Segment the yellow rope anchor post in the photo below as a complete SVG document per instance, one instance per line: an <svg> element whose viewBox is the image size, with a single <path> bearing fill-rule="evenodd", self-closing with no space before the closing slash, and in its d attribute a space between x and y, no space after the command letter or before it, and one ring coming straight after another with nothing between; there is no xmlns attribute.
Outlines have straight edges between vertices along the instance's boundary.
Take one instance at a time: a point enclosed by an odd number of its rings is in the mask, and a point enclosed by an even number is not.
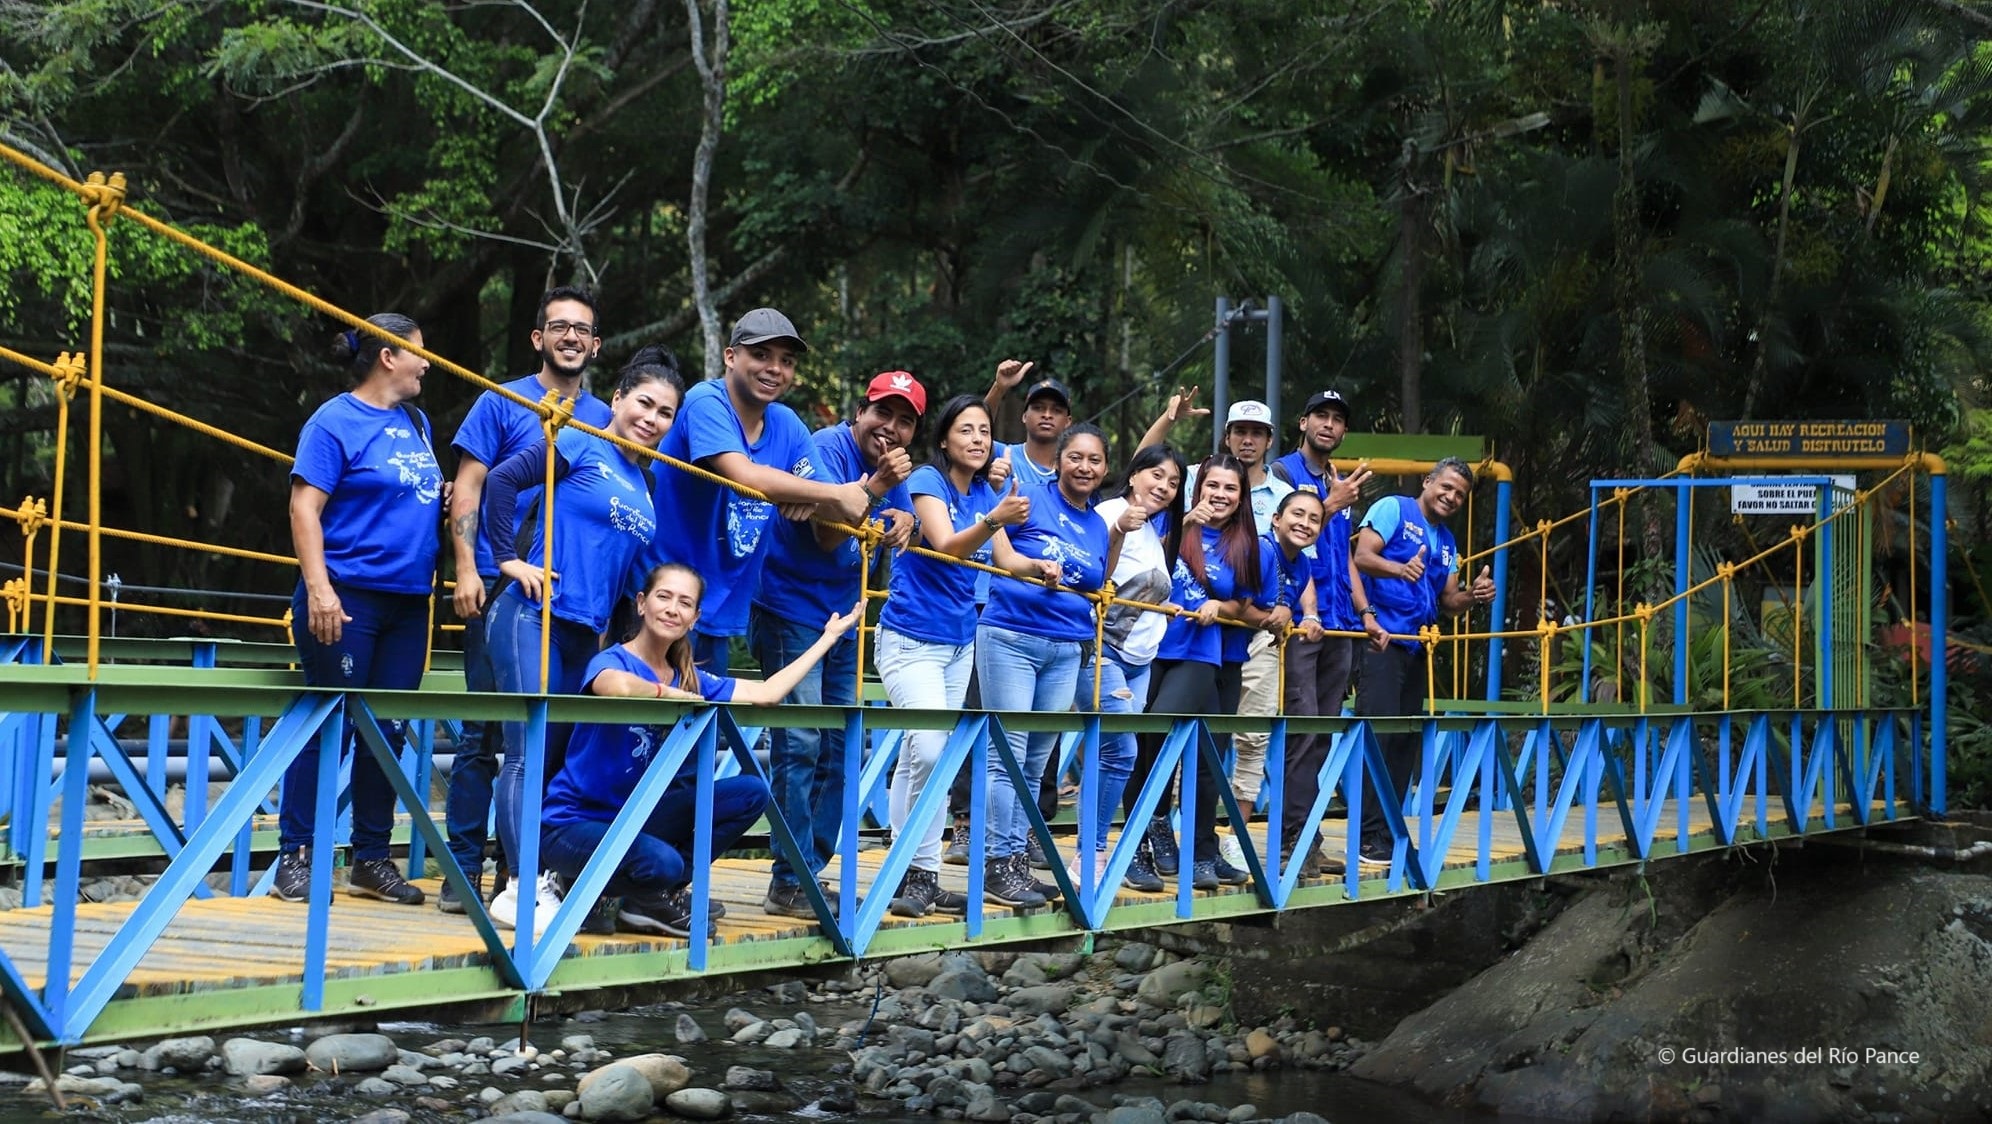
<svg viewBox="0 0 1992 1124"><path fill-rule="evenodd" d="M555 583L554 547L555 446L560 429L573 417L573 401L563 401L557 391L549 389L538 405L543 413L542 428L547 450L541 506L543 510L542 524L543 542L540 659L539 693L548 694L550 685L551 607Z"/></svg>
<svg viewBox="0 0 1992 1124"><path fill-rule="evenodd" d="M1648 676L1648 666L1650 626L1654 611L1653 606L1641 601L1635 608L1635 614L1638 620L1640 649L1639 664L1639 712L1643 714L1647 711L1650 699L1650 688Z"/></svg>
<svg viewBox="0 0 1992 1124"><path fill-rule="evenodd" d="M101 173L91 173L87 181L91 202L85 217L94 239L91 339L89 358L90 384L88 518L88 612L87 666L89 679L96 680L101 634L102 566L101 547L103 359L108 247L107 225L117 213L125 197L126 181L122 173L113 173L107 178Z"/></svg>
<svg viewBox="0 0 1992 1124"><path fill-rule="evenodd" d="M1539 620L1538 626L1540 678L1541 712L1546 716L1550 711L1552 684L1552 659L1559 627L1555 619L1546 617Z"/></svg>
<svg viewBox="0 0 1992 1124"><path fill-rule="evenodd" d="M53 476L53 488L49 510L56 520L50 531L47 584L44 618L44 651L51 652L54 646L57 576L59 572L61 535L60 518L66 492L66 469L69 429L70 402L83 377L85 366L83 357L64 352L54 364L58 413Z"/></svg>

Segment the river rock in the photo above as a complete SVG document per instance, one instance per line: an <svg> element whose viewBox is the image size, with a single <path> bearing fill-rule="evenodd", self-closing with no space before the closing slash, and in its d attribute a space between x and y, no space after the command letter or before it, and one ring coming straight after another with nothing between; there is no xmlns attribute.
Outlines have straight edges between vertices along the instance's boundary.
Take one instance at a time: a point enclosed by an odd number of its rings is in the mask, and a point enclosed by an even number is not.
<svg viewBox="0 0 1992 1124"><path fill-rule="evenodd" d="M690 1013L680 1013L676 1020L674 1033L676 1041L682 1044L708 1041L708 1036Z"/></svg>
<svg viewBox="0 0 1992 1124"><path fill-rule="evenodd" d="M1186 993L1200 989L1209 980L1209 971L1201 962L1194 960L1182 960L1163 965L1150 971L1137 988L1137 997L1141 1000L1161 1008L1175 1008Z"/></svg>
<svg viewBox="0 0 1992 1124"><path fill-rule="evenodd" d="M399 1062L399 1051L392 1039L380 1034L347 1034L327 1035L312 1042L305 1049L306 1060L314 1069L328 1073L379 1072Z"/></svg>
<svg viewBox="0 0 1992 1124"><path fill-rule="evenodd" d="M1056 1014L1064 1012L1071 1006L1076 993L1071 985L1043 984L1038 986L1020 988L1009 995L1005 1002L1013 1010L1023 1014Z"/></svg>
<svg viewBox="0 0 1992 1124"><path fill-rule="evenodd" d="M656 1103L650 1081L642 1071L631 1065L618 1062L593 1071L584 1077L578 1088L580 1115L589 1121L638 1121L650 1115Z"/></svg>
<svg viewBox="0 0 1992 1124"><path fill-rule="evenodd" d="M262 1074L288 1074L302 1072L306 1067L306 1052L300 1048L286 1044L268 1043L246 1038L238 1038L225 1041L221 1048L227 1072L238 1077Z"/></svg>
<svg viewBox="0 0 1992 1124"><path fill-rule="evenodd" d="M481 1124L568 1124L563 1117L549 1112L533 1111L519 1111L488 1117Z"/></svg>
<svg viewBox="0 0 1992 1124"><path fill-rule="evenodd" d="M1255 1061L1264 1058L1280 1059L1281 1048L1276 1037L1264 1028L1255 1028L1244 1037L1243 1044L1250 1058Z"/></svg>
<svg viewBox="0 0 1992 1124"><path fill-rule="evenodd" d="M630 1068L644 1076L650 1087L652 1100L656 1102L689 1084L691 1074L682 1057L662 1053L647 1053L630 1057L596 1070L582 1077L576 1088L577 1093L585 1094L593 1078L607 1070L619 1068Z"/></svg>
<svg viewBox="0 0 1992 1124"><path fill-rule="evenodd" d="M772 1071L736 1065L727 1069L722 1084L723 1088L731 1090L752 1090L773 1091L781 1088L781 1083Z"/></svg>
<svg viewBox="0 0 1992 1124"><path fill-rule="evenodd" d="M963 1110L963 1115L967 1120L997 1124L1009 1121L1012 1115L1011 1109L998 1098L994 1089L987 1086L983 1086L974 1093Z"/></svg>
<svg viewBox="0 0 1992 1124"><path fill-rule="evenodd" d="M671 1093L664 1101L665 1107L675 1115L696 1120L717 1120L729 1116L732 1111L732 1104L726 1094L717 1090L698 1088L684 1088Z"/></svg>
<svg viewBox="0 0 1992 1124"><path fill-rule="evenodd" d="M1045 984L1049 978L1038 961L1028 956L1018 958L1003 975L1003 982L1011 987L1024 988Z"/></svg>
<svg viewBox="0 0 1992 1124"><path fill-rule="evenodd" d="M804 1032L796 1028L785 1028L768 1035L762 1044L767 1048L778 1049L792 1049L800 1045L804 1044L805 1038Z"/></svg>
<svg viewBox="0 0 1992 1124"><path fill-rule="evenodd" d="M206 1036L167 1038L149 1048L140 1056L139 1067L149 1071L170 1067L184 1073L198 1071L215 1053L214 1039Z"/></svg>
<svg viewBox="0 0 1992 1124"><path fill-rule="evenodd" d="M282 1075L268 1074L257 1074L245 1078L243 1084L245 1091L251 1096L266 1096L292 1086L291 1079Z"/></svg>
<svg viewBox="0 0 1992 1124"><path fill-rule="evenodd" d="M943 970L939 954L925 954L894 959L886 963L884 970L888 982L895 988L925 987Z"/></svg>
<svg viewBox="0 0 1992 1124"><path fill-rule="evenodd" d="M998 1000L998 991L986 972L977 967L971 969L960 969L945 971L936 976L927 986L927 990L935 996L960 1002L989 1003Z"/></svg>
<svg viewBox="0 0 1992 1124"><path fill-rule="evenodd" d="M763 1021L760 1017L742 1008L735 1007L728 1010L723 1017L723 1025L729 1033L736 1032L743 1028L754 1024Z"/></svg>
<svg viewBox="0 0 1992 1124"><path fill-rule="evenodd" d="M1284 1124L1331 1124L1327 1119L1311 1112L1301 1111L1289 1115L1283 1118Z"/></svg>
<svg viewBox="0 0 1992 1124"><path fill-rule="evenodd" d="M400 1088L394 1084L378 1077L369 1077L357 1083L356 1090L361 1095L372 1097L385 1097L392 1096L400 1092ZM401 1119L407 1120L405 1113Z"/></svg>
<svg viewBox="0 0 1992 1124"><path fill-rule="evenodd" d="M499 1099L490 1105L490 1111L495 1115L501 1115L524 1112L548 1112L551 1106L543 1092L528 1089L517 1091Z"/></svg>
<svg viewBox="0 0 1992 1124"><path fill-rule="evenodd" d="M774 1032L773 1024L763 1019L740 1028L731 1036L731 1041L738 1045L751 1045L760 1043Z"/></svg>
<svg viewBox="0 0 1992 1124"><path fill-rule="evenodd" d="M369 1112L352 1120L351 1124L406 1124L411 1118L411 1113L397 1108L384 1108ZM377 1080L369 1079L361 1084L364 1092L364 1086Z"/></svg>
<svg viewBox="0 0 1992 1124"><path fill-rule="evenodd" d="M414 1087L429 1084L429 1079L422 1071L411 1066L396 1064L386 1068L381 1074L382 1079L401 1087Z"/></svg>
<svg viewBox="0 0 1992 1124"><path fill-rule="evenodd" d="M1108 1111L1105 1118L1105 1124L1169 1124L1169 1119L1161 1107L1151 1107L1144 1105L1121 1105Z"/></svg>
<svg viewBox="0 0 1992 1124"><path fill-rule="evenodd" d="M1204 1042L1194 1035L1186 1032L1174 1032L1167 1038L1162 1061L1166 1070L1188 1083L1201 1083L1209 1078L1210 1063Z"/></svg>
<svg viewBox="0 0 1992 1124"><path fill-rule="evenodd" d="M1235 1106L1228 1111L1225 1116L1226 1124L1247 1124L1257 1118L1259 1113L1255 1105L1247 1103Z"/></svg>
<svg viewBox="0 0 1992 1124"><path fill-rule="evenodd" d="M56 1088L66 1095L90 1097L108 1105L137 1102L143 1100L144 1092L142 1086L110 1077L95 1076L85 1077L65 1073L56 1076ZM47 1095L47 1084L38 1076L21 1087L24 1093Z"/></svg>
<svg viewBox="0 0 1992 1124"><path fill-rule="evenodd" d="M502 1077L520 1075L528 1071L533 1063L531 1059L521 1055L512 1055L495 1058L489 1065L489 1071L492 1075Z"/></svg>
<svg viewBox="0 0 1992 1124"><path fill-rule="evenodd" d="M1141 942L1128 942L1116 950L1114 956L1114 963L1126 973L1143 973L1154 967L1160 954L1155 946Z"/></svg>
<svg viewBox="0 0 1992 1124"><path fill-rule="evenodd" d="M1071 1075L1073 1071L1073 1060L1047 1045L1033 1045L1024 1051L1024 1059L1029 1069L1041 1070L1055 1079Z"/></svg>

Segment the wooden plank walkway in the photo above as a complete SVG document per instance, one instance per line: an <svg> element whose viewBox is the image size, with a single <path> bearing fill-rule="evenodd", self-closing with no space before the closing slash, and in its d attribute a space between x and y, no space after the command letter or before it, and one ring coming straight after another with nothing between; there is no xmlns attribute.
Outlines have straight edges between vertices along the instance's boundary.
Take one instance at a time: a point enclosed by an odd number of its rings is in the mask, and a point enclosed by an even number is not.
<svg viewBox="0 0 1992 1124"><path fill-rule="evenodd" d="M239 899L219 896L187 903L132 973L117 998L184 996L219 990L300 984L306 909L269 897ZM420 881L431 902L412 908L338 894L331 910L327 980L489 967L489 957L469 920L434 909L439 879ZM766 915L760 907L767 880L766 858L722 859L713 865L713 897L727 907L714 944L716 966L761 967L819 962L829 956L813 922ZM0 911L0 943L31 987L39 989L47 982L50 908ZM137 905L127 902L78 906L74 962L78 977ZM620 933L576 938L566 961L674 952L682 957L687 941ZM1512 813L1496 812L1491 828L1493 881L1533 877L1523 866L1524 844ZM1467 880L1478 857L1479 810L1464 812L1443 865ZM1263 911L1247 886L1197 893L1197 916L1233 916ZM1599 866L1629 861L1615 805L1598 813ZM1320 907L1349 900L1341 878L1306 883L1288 908ZM1559 868L1581 864L1584 816L1582 807L1573 809L1558 848ZM1697 851L1716 845L1705 805L1698 799L1690 804L1691 837ZM721 958L720 951L773 940L798 942L792 956L765 949L773 957ZM1668 804L1652 851L1655 861L1675 856L1675 808ZM1145 894L1121 890L1117 906L1170 906L1175 899L1173 879L1168 893ZM859 855L859 892L869 892L886 852L878 848ZM940 916L911 920L888 917L880 932L930 926L962 926L961 918ZM1322 827L1327 853L1344 854L1347 822L1331 818ZM966 889L966 867L943 867L943 883L958 890ZM1142 926L1166 923L1173 918L1152 908L1130 911ZM1771 837L1791 834L1781 804L1773 802ZM1385 876L1381 871L1363 882L1363 899L1382 896ZM1024 935L1045 936L1070 931L1069 921L1054 920ZM1840 805L1837 830L1858 829L1846 805ZM992 905L984 913L990 919L1020 916L1020 912ZM1063 913L1047 907L1026 915L1063 919ZM450 1001L450 995L434 995L432 1005ZM1254 835L1263 840L1264 824L1254 824ZM835 880L838 863L824 877Z"/></svg>

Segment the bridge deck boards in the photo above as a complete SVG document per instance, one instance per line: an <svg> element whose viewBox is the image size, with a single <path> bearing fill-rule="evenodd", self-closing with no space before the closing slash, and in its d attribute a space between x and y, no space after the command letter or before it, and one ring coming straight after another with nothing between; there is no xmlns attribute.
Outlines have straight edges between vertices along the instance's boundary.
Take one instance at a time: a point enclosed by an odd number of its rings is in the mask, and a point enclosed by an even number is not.
<svg viewBox="0 0 1992 1124"><path fill-rule="evenodd" d="M132 972L119 997L174 995L299 981L306 920L304 907L268 897L238 899L219 895L187 903ZM481 965L489 962L483 945L467 918L440 913L430 904L412 908L339 894L334 898L326 974L336 979ZM728 909L718 928L718 944L806 937L815 933L815 923L764 914L760 903L767 884L767 859L721 859L712 866L712 894ZM0 912L0 943L32 988L41 988L46 981L50 908ZM111 940L137 903L84 904L78 908L74 962L77 976ZM579 936L567 956L592 957L682 949L686 941L621 933L611 937ZM1479 810L1464 811L1444 862L1448 868L1470 868L1478 858ZM1491 858L1496 863L1517 861L1525 855L1521 833L1512 813L1493 812ZM1558 855L1582 854L1584 810L1576 808L1563 828ZM1598 811L1598 846L1608 848L1624 844L1615 806ZM859 893L869 892L886 852L879 848L859 855ZM1669 802L1653 849L1657 858L1672 855L1676 808ZM1324 849L1332 855L1344 854L1347 821L1332 818L1323 823ZM1690 835L1713 831L1704 803L1690 804ZM1174 897L1172 884L1167 894L1142 894L1122 889L1116 903L1167 902ZM958 923L958 918L888 919L886 927ZM943 884L965 890L966 868L943 867ZM1199 900L1250 895L1249 886L1198 893ZM1771 824L1784 827L1784 808L1773 801ZM418 882L434 900L439 879ZM1854 826L1843 803L1839 827ZM987 916L1008 915L1002 907L988 906ZM1253 834L1263 842L1263 823L1253 825ZM824 875L835 883L837 862Z"/></svg>

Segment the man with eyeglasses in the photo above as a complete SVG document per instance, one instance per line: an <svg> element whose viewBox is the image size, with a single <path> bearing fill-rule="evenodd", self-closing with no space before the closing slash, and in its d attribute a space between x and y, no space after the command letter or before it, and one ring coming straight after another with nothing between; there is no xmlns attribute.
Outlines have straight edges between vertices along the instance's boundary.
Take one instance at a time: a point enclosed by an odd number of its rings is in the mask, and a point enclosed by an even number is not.
<svg viewBox="0 0 1992 1124"><path fill-rule="evenodd" d="M543 440L539 414L502 393L487 390L476 399L452 441L460 456L449 508L450 534L455 560L454 608L465 624L463 650L467 690L495 692L495 676L484 651L483 607L499 576L491 545L480 523L480 507L489 468ZM572 405L575 420L606 428L612 415L608 405L588 392L582 378L598 352L601 338L593 296L581 288L562 286L545 292L530 340L541 359L541 370L504 384L504 390L535 403L552 390ZM450 849L472 886L482 892L481 872L498 759L503 750L499 723L465 722L446 789L446 815ZM446 882L437 904L443 912L462 913L466 907Z"/></svg>

